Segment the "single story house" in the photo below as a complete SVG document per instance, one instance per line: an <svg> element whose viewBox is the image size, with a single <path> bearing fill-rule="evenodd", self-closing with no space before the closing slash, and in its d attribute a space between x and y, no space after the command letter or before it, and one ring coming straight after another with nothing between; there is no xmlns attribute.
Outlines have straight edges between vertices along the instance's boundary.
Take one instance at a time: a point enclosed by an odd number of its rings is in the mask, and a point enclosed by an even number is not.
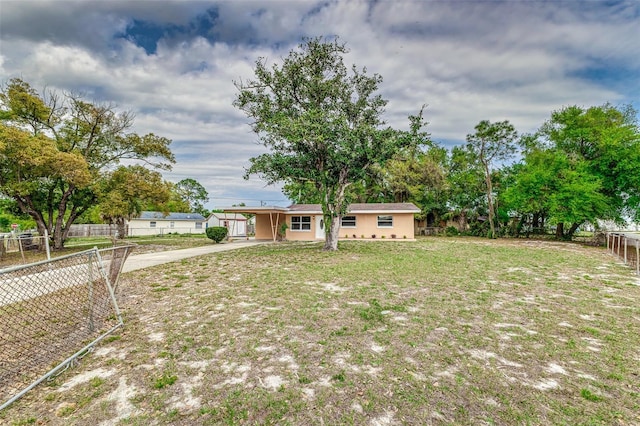
<svg viewBox="0 0 640 426"><path fill-rule="evenodd" d="M160 235L172 233L177 234L201 234L206 232L206 218L197 213L173 213L165 214L161 212L143 211L138 218L135 218L128 221L128 236Z"/></svg>
<svg viewBox="0 0 640 426"><path fill-rule="evenodd" d="M207 227L224 227L228 229L227 237L247 237L247 229L248 221L246 217L238 213L224 213L212 212L207 219Z"/></svg>
<svg viewBox="0 0 640 426"><path fill-rule="evenodd" d="M341 219L339 239L414 239L414 214L421 212L413 203L355 203L350 205L346 213ZM295 204L288 207L269 206L253 207L232 207L223 209L227 213L249 213L255 215L255 238L276 240L279 235L288 240L299 241L325 240L325 232L324 221L320 204ZM280 235L285 227L284 235Z"/></svg>

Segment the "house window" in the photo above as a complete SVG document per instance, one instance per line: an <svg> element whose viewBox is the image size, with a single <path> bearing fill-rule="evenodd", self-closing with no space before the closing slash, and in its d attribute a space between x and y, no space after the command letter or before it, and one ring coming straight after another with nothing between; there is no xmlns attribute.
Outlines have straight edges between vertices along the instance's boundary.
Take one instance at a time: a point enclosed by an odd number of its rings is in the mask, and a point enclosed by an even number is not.
<svg viewBox="0 0 640 426"><path fill-rule="evenodd" d="M152 221L151 220L150 225L151 228L155 228L156 226L156 221Z"/></svg>
<svg viewBox="0 0 640 426"><path fill-rule="evenodd" d="M393 227L393 216L389 215L387 216L378 216L377 219L377 226L380 227Z"/></svg>
<svg viewBox="0 0 640 426"><path fill-rule="evenodd" d="M195 228L198 229L202 229L202 224L204 223L200 222L196 222L195 224Z"/></svg>
<svg viewBox="0 0 640 426"><path fill-rule="evenodd" d="M343 216L341 222L341 227L346 228L355 228L356 226L356 216Z"/></svg>
<svg viewBox="0 0 640 426"><path fill-rule="evenodd" d="M170 222L170 228L174 228L175 226L175 222L171 221L173 222Z"/></svg>
<svg viewBox="0 0 640 426"><path fill-rule="evenodd" d="M291 216L291 230L296 231L306 231L311 230L311 216Z"/></svg>

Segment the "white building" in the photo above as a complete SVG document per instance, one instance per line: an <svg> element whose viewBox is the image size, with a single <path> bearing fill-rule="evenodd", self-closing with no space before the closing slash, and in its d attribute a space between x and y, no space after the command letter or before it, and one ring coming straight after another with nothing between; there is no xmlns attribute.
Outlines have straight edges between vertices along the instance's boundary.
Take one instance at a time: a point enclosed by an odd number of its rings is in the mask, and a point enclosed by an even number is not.
<svg viewBox="0 0 640 426"><path fill-rule="evenodd" d="M238 213L219 213L213 212L207 219L207 227L224 227L228 229L228 237L247 237L247 227L248 221L246 217Z"/></svg>
<svg viewBox="0 0 640 426"><path fill-rule="evenodd" d="M170 233L177 234L202 234L206 232L206 225L207 219L197 213L173 213L165 214L161 212L153 212L145 211L140 214L140 217L132 219L128 222L128 236L159 235L165 235Z"/></svg>

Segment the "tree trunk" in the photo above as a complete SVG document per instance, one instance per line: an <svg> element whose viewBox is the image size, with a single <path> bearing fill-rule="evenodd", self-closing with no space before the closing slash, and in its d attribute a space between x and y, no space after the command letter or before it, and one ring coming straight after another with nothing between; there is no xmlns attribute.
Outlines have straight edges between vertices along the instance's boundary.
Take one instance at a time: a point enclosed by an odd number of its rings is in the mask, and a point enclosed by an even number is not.
<svg viewBox="0 0 640 426"><path fill-rule="evenodd" d="M492 195L492 185L491 178L487 163L484 163L485 169L485 173L487 189L487 197L489 213L488 218L490 226L490 230L491 236L490 238L496 238L495 227L494 220L495 222L495 216L493 200Z"/></svg>
<svg viewBox="0 0 640 426"><path fill-rule="evenodd" d="M329 215L325 215L323 216L325 224L331 224L325 228L325 244L323 248L324 251L338 251L339 230L340 226L341 216L336 216L332 217Z"/></svg>
<svg viewBox="0 0 640 426"><path fill-rule="evenodd" d="M558 223L556 227L556 239L563 239L564 237L564 223Z"/></svg>
<svg viewBox="0 0 640 426"><path fill-rule="evenodd" d="M126 223L125 218L119 218L116 220L117 232L117 239L121 239L119 240L125 239L126 235Z"/></svg>
<svg viewBox="0 0 640 426"><path fill-rule="evenodd" d="M582 223L583 222L575 222L577 223L573 223L570 228L567 232L564 237L567 240L572 240L574 234Z"/></svg>

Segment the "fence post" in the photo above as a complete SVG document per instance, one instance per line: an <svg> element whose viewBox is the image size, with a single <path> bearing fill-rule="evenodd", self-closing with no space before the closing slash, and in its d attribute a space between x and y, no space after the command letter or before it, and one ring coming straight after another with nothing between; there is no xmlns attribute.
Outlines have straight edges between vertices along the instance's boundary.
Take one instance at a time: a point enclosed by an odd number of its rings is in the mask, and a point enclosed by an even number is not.
<svg viewBox="0 0 640 426"><path fill-rule="evenodd" d="M622 236L623 235L619 234L617 236L617 254L620 258L621 256L621 250Z"/></svg>
<svg viewBox="0 0 640 426"><path fill-rule="evenodd" d="M89 296L88 304L88 326L90 331L92 332L94 331L93 308L93 278L92 259L93 253L89 253L87 264L88 268L88 298Z"/></svg>
<svg viewBox="0 0 640 426"><path fill-rule="evenodd" d="M44 239L45 243L47 260L49 260L51 259L50 252L49 240L48 231L46 228L44 231Z"/></svg>

